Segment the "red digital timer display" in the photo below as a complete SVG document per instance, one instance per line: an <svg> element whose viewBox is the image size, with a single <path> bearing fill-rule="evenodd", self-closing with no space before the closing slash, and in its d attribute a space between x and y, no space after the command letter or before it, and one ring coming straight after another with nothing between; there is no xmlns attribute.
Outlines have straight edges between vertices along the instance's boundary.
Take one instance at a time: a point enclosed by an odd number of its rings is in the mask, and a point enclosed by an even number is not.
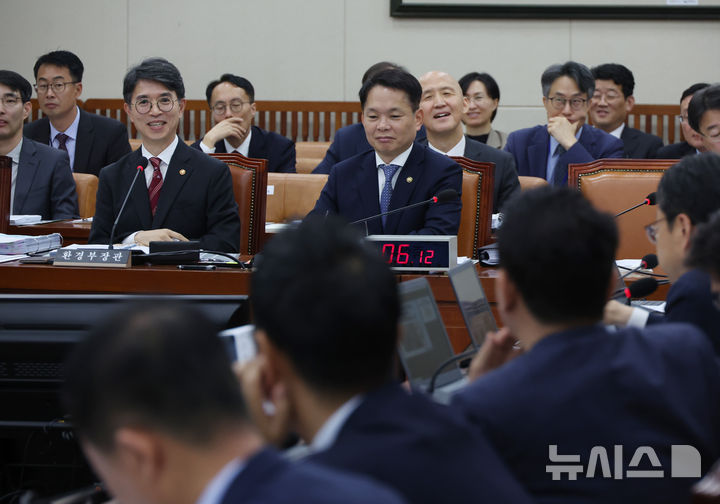
<svg viewBox="0 0 720 504"><path fill-rule="evenodd" d="M392 267L407 268L444 268L448 267L449 259L448 242L428 241L379 241L377 244L386 260L387 264Z"/></svg>

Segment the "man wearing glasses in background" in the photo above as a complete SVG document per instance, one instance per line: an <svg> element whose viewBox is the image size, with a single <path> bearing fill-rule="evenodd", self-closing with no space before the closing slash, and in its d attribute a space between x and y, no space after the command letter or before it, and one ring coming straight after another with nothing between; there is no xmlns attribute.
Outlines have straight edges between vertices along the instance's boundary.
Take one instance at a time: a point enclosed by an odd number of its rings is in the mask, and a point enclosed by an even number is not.
<svg viewBox="0 0 720 504"><path fill-rule="evenodd" d="M515 157L518 175L545 178L551 185L567 185L568 176L567 167L573 163L583 163L603 158L623 158L623 145L622 141L600 130L584 124L588 115L589 100L594 91L595 81L589 69L584 65L570 61L562 65L552 65L545 70L541 78L544 106L547 112L548 124L515 131L509 135L505 149Z"/></svg>
<svg viewBox="0 0 720 504"><path fill-rule="evenodd" d="M184 84L178 68L163 58L151 58L130 69L123 82L124 109L142 137L142 146L101 171L97 195L96 210L88 243L108 244L113 223L117 217L126 194L130 191L128 202L117 225L115 241L147 245L152 241L173 241L200 240L200 248L211 251L238 252L240 239L240 224L237 207L234 199L230 171L225 164L191 148L179 139L176 132L186 104ZM138 166L147 165L142 175L133 183Z"/></svg>
<svg viewBox="0 0 720 504"><path fill-rule="evenodd" d="M228 153L237 152L247 157L268 160L268 171L295 173L296 156L294 142L276 133L263 130L252 124L256 111L253 86L246 78L224 73L219 80L212 81L206 88L206 95L215 125L203 137L192 145L206 153Z"/></svg>
<svg viewBox="0 0 720 504"><path fill-rule="evenodd" d="M131 151L128 139L127 127L117 120L87 112L79 108L76 103L82 92L82 80L84 68L80 59L72 52L60 50L51 52L40 57L34 65L35 86L39 105L44 117L25 126L25 136L36 141L67 152L71 167L74 172L98 175L102 167L114 162Z"/></svg>
<svg viewBox="0 0 720 504"><path fill-rule="evenodd" d="M702 138L702 145L707 152L712 152L720 154L720 84L714 84L695 93L689 104L688 111L688 121L691 128L695 131L699 133Z"/></svg>
<svg viewBox="0 0 720 504"><path fill-rule="evenodd" d="M32 90L30 83L19 74L6 70L0 70L0 155L12 158L11 174L10 205L11 214L40 215L44 219L66 219L78 217L78 206L74 181L69 167L67 154L53 149L23 136L23 120L28 117L32 107L30 101Z"/></svg>
<svg viewBox="0 0 720 504"><path fill-rule="evenodd" d="M720 356L720 311L715 309L711 292L711 281L708 273L688 265L687 261L697 226L708 221L711 215L720 209L720 156L713 153L706 153L695 156L687 156L665 172L658 186L656 220L645 227L648 237L656 247L658 261L672 285L667 294L665 314L652 313L640 308L627 306L610 300L605 307L604 320L606 324L643 327L647 324L662 322L687 322L695 325L704 331L713 344L716 353Z"/></svg>

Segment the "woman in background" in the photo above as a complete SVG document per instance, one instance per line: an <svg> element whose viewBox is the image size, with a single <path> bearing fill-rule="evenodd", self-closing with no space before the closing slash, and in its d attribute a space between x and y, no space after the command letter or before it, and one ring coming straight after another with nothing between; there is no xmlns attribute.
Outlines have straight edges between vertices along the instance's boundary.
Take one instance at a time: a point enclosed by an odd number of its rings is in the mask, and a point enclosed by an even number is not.
<svg viewBox="0 0 720 504"><path fill-rule="evenodd" d="M463 94L469 101L469 107L467 113L462 116L466 129L466 136L501 150L505 145L507 137L506 133L493 129L491 124L497 113L500 95L499 87L493 77L486 73L471 72L462 77L459 81Z"/></svg>

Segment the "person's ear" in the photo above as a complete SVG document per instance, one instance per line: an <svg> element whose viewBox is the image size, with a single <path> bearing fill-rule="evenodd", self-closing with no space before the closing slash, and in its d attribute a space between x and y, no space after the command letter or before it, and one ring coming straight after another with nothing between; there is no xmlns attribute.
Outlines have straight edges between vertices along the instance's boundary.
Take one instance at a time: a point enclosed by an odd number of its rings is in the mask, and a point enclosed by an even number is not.
<svg viewBox="0 0 720 504"><path fill-rule="evenodd" d="M519 293L515 285L510 279L507 273L503 268L499 269L495 284L495 288L498 310L503 320L507 314L511 314L517 307Z"/></svg>
<svg viewBox="0 0 720 504"><path fill-rule="evenodd" d="M423 110L419 107L418 109L415 113L416 131L419 131L423 124L424 116Z"/></svg>
<svg viewBox="0 0 720 504"><path fill-rule="evenodd" d="M677 215L673 224L673 230L674 232L677 225L679 234L678 236L681 244L682 250L685 254L689 252L691 244L691 239L694 228L689 216L683 213Z"/></svg>
<svg viewBox="0 0 720 504"><path fill-rule="evenodd" d="M156 482L162 478L164 472L167 468L167 454L160 437L149 431L130 427L121 427L114 434L114 450L116 459L123 469L131 475L133 479L146 488L152 488Z"/></svg>

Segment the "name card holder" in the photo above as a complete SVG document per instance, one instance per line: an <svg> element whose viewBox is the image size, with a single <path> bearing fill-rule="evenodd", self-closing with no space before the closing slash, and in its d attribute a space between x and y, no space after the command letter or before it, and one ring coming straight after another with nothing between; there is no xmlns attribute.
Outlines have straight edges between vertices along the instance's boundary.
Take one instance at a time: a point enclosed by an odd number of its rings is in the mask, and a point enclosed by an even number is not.
<svg viewBox="0 0 720 504"><path fill-rule="evenodd" d="M57 251L53 264L55 266L72 266L95 267L105 267L126 268L131 266L131 250L85 249L62 248Z"/></svg>

